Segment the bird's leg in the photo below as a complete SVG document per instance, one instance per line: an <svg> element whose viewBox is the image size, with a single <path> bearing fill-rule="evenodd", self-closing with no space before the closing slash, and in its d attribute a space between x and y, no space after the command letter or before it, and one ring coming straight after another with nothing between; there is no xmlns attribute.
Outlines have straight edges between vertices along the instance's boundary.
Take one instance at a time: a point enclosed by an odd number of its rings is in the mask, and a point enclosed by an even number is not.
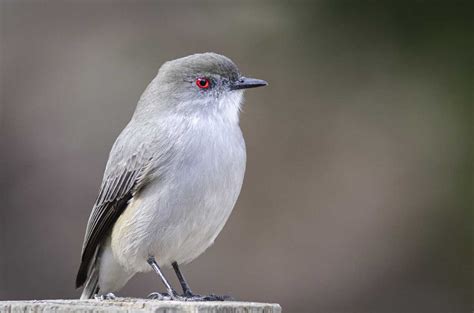
<svg viewBox="0 0 474 313"><path fill-rule="evenodd" d="M150 256L147 261L148 263L159 276L165 286L167 290L168 294L161 294L157 292L152 293L147 297L149 298L161 300L178 300L182 299L179 297L163 274L161 270L154 257Z"/></svg>
<svg viewBox="0 0 474 313"><path fill-rule="evenodd" d="M233 300L233 298L229 296L220 296L212 294L211 295L203 296L202 295L194 294L188 284L180 270L177 262L176 261L172 263L173 268L177 276L183 291L183 298L184 296L186 301L222 301Z"/></svg>
<svg viewBox="0 0 474 313"><path fill-rule="evenodd" d="M172 266L178 278L178 279L183 291L183 296L188 297L192 297L196 296L192 291L184 277L180 270L177 262L176 261L172 263Z"/></svg>

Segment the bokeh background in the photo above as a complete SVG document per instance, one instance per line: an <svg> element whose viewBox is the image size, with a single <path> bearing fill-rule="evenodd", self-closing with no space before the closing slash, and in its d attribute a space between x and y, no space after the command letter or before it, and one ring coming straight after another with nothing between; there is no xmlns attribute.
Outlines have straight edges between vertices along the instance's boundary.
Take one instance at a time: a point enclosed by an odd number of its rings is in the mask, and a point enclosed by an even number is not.
<svg viewBox="0 0 474 313"><path fill-rule="evenodd" d="M139 96L164 61L197 52L214 51L231 57L245 74L270 81L267 88L248 91L241 121L248 148L248 165L243 190L231 218L214 245L203 255L183 269L195 292L230 294L239 299L281 303L285 312L468 312L472 310L472 238L473 168L472 164L473 6L471 1L290 1L165 1L0 1L1 170L0 243L0 299L77 298L81 291L73 289L86 222L97 193L110 147L131 116ZM118 295L144 296L163 287L154 273L137 275Z"/></svg>

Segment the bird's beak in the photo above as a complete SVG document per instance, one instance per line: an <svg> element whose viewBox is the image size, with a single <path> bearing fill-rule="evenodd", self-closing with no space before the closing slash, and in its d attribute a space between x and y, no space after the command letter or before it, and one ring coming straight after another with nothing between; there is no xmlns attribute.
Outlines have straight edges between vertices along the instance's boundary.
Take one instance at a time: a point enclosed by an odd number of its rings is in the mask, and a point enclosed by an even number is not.
<svg viewBox="0 0 474 313"><path fill-rule="evenodd" d="M251 78L247 78L242 76L239 80L235 81L230 87L231 90L235 90L251 88L259 87L269 85L266 81L258 79Z"/></svg>

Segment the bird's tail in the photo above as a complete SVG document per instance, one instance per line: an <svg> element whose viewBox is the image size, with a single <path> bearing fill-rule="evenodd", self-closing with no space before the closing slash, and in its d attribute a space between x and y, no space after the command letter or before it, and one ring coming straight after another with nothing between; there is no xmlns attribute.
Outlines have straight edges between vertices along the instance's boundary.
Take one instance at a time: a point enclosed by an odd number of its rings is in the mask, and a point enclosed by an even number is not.
<svg viewBox="0 0 474 313"><path fill-rule="evenodd" d="M81 300L90 299L94 297L94 295L98 293L99 289L98 283L99 277L99 270L97 262L94 262L90 271L89 277L88 278L85 284L80 298Z"/></svg>

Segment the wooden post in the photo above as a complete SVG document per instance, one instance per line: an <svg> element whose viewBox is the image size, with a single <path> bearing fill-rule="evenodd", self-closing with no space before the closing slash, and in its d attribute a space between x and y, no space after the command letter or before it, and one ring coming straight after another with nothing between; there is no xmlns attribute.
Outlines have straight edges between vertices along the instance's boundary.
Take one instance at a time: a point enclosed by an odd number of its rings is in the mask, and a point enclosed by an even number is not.
<svg viewBox="0 0 474 313"><path fill-rule="evenodd" d="M0 301L0 312L16 313L25 312L32 313L53 312L57 313L70 312L78 313L82 312L99 313L97 312L138 313L240 313L281 313L281 309L280 305L276 304L228 301L222 302L194 302L172 301L164 301L130 298L118 298L114 300L43 300L21 301Z"/></svg>

